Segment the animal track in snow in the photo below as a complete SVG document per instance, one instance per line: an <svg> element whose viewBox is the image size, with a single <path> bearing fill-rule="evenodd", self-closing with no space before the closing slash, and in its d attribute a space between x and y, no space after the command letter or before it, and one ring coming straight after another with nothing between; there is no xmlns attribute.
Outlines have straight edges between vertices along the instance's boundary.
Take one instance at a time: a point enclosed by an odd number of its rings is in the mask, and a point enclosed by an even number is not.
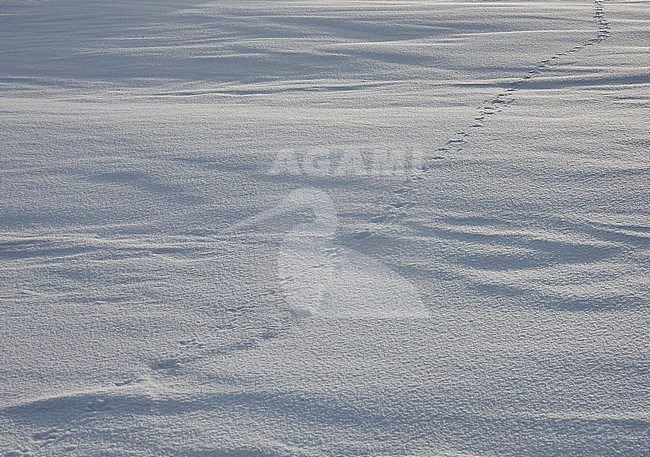
<svg viewBox="0 0 650 457"><path fill-rule="evenodd" d="M607 38L610 34L610 29L609 24L604 15L603 0L595 0L594 4L595 10L594 18L596 19L598 25L597 36L585 42L577 45L565 52L558 53L550 57L539 62L535 67L531 69L522 77L510 83L506 89L491 99L487 99L479 110L478 114L474 119L475 122L469 126L468 132L463 132L462 138L455 136L447 141L447 147L441 147L436 150L441 151L450 151L449 145L454 145L463 144L468 142L467 138L472 130L483 127L483 122L511 105L516 100L512 95L523 85L528 81L541 74L552 63L558 59L571 53L577 52L589 46L595 45Z"/></svg>
<svg viewBox="0 0 650 457"><path fill-rule="evenodd" d="M177 358L166 358L156 362L151 365L151 369L155 371L160 371L169 370L171 371L179 369L182 365L181 361Z"/></svg>
<svg viewBox="0 0 650 457"><path fill-rule="evenodd" d="M523 76L512 82L504 89L494 97L485 100L467 129L458 132L446 141L444 145L435 149L437 155L426 157L425 162L418 170L411 175L403 187L394 192L405 196L414 191L416 183L422 181L429 168L433 168L431 161L444 159L441 155L450 151L461 152L469 140L471 133L484 126L485 122L507 108L515 101L514 94L529 81L539 75L552 64L563 57L599 43L610 36L610 26L605 16L603 6L604 0L594 0L595 11L594 16L598 26L596 36L575 46L567 51L558 53L541 61ZM415 205L415 203L403 203L399 202L389 204L388 209L389 217L404 213L405 209ZM379 216L374 216L371 221L375 223L384 221L378 220ZM399 212L395 210L403 210Z"/></svg>
<svg viewBox="0 0 650 457"><path fill-rule="evenodd" d="M144 382L144 379L140 378L128 378L130 379L126 379L114 383L114 386L119 387L123 387L127 386Z"/></svg>
<svg viewBox="0 0 650 457"><path fill-rule="evenodd" d="M43 432L39 432L32 435L32 438L36 441L46 444L56 441L60 439L68 434L68 432L62 429L56 428L55 429L51 429Z"/></svg>
<svg viewBox="0 0 650 457"><path fill-rule="evenodd" d="M195 339L187 339L185 340L181 340L178 342L179 344L182 348L187 350L192 349L202 349L205 345L201 342Z"/></svg>

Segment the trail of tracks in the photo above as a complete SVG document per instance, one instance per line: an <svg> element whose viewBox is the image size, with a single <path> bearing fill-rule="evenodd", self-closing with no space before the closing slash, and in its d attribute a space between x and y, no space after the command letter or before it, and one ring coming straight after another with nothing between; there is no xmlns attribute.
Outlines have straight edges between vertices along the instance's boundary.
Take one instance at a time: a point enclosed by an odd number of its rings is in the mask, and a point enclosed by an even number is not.
<svg viewBox="0 0 650 457"><path fill-rule="evenodd" d="M594 18L598 26L596 36L566 51L555 54L539 63L531 69L523 76L511 82L504 90L493 97L485 100L472 121L466 128L447 140L445 144L437 148L433 154L429 154L425 159L419 172L412 176L406 185L397 190L396 193L406 196L415 190L418 183L424 179L426 171L435 166L434 162L445 158L441 155L451 151L460 152L469 141L470 135L479 128L483 127L484 123L512 104L515 100L514 96L515 92L524 89L527 82L539 75L563 57L577 52L588 47L593 46L607 39L610 35L610 25L605 16L603 4L605 0L594 0ZM401 208L402 210L413 203L403 202L391 205L394 208Z"/></svg>

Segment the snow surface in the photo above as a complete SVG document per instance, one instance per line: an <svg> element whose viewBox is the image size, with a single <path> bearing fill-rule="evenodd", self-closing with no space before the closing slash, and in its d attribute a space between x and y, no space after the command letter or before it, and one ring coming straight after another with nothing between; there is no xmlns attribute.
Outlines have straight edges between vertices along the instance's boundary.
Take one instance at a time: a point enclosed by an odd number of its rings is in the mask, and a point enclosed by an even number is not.
<svg viewBox="0 0 650 457"><path fill-rule="evenodd" d="M0 0L0 449L6 456L402 456L647 455L650 448L650 187L649 126L650 6L648 1L431 0L43 1Z"/></svg>

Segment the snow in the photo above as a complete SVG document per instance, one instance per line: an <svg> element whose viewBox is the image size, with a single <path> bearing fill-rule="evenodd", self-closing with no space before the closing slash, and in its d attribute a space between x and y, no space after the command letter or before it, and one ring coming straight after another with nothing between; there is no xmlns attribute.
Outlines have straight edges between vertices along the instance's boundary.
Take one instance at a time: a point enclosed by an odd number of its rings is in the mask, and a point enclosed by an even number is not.
<svg viewBox="0 0 650 457"><path fill-rule="evenodd" d="M0 451L6 456L322 456L646 455L650 445L650 273L649 6L647 1L426 0L158 1L0 0Z"/></svg>

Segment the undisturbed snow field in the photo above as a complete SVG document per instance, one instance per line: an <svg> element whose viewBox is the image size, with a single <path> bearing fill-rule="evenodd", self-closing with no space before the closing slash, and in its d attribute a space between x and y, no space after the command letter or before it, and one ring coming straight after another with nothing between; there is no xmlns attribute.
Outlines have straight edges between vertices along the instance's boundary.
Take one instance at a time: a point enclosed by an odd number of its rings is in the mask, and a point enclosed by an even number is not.
<svg viewBox="0 0 650 457"><path fill-rule="evenodd" d="M650 3L646 1L432 0L179 1L0 0L0 451L9 456L571 456L648 455L650 447L650 81ZM407 169L376 173L380 158L413 157Z"/></svg>

